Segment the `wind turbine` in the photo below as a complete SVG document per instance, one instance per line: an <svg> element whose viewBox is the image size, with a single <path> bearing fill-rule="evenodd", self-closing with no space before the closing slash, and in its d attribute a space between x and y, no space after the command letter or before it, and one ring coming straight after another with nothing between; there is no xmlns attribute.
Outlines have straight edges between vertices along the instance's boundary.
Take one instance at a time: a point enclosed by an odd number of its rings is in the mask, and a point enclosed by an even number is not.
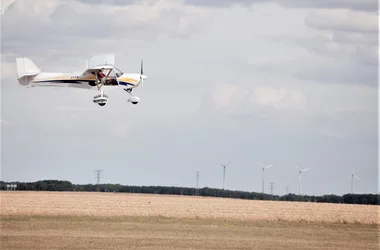
<svg viewBox="0 0 380 250"><path fill-rule="evenodd" d="M272 164L270 165L268 165L264 167L262 167L262 192L264 195L264 174L267 169L275 165Z"/></svg>
<svg viewBox="0 0 380 250"><path fill-rule="evenodd" d="M224 190L225 180L225 172L226 166L228 166L232 161L229 162L229 163L225 165L221 164L221 165L223 168L223 188Z"/></svg>
<svg viewBox="0 0 380 250"><path fill-rule="evenodd" d="M308 170L310 170L310 168L308 168L301 170L297 167L299 166L296 166L297 169L299 174L298 177L299 191L299 195L301 195L301 177L302 173Z"/></svg>
<svg viewBox="0 0 380 250"><path fill-rule="evenodd" d="M354 177L358 179L359 180L361 179L356 175L354 173L354 168L352 169L351 180L351 192L353 195L353 189L354 181Z"/></svg>

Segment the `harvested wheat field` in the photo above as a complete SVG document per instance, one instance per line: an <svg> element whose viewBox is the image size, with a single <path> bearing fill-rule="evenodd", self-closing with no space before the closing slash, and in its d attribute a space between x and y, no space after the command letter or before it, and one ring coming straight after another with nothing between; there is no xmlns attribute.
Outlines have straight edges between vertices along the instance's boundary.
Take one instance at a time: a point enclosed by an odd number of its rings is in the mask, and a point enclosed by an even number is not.
<svg viewBox="0 0 380 250"><path fill-rule="evenodd" d="M379 249L378 241L379 206L333 204L259 201L202 197L108 193L68 192L12 192L2 191L1 196L1 249L207 249Z"/></svg>

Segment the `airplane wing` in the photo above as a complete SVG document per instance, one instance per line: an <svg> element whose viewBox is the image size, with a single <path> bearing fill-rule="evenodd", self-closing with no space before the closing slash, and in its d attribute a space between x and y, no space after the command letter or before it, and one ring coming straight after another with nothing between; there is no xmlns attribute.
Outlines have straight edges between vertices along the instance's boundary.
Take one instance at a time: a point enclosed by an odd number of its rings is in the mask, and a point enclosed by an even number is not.
<svg viewBox="0 0 380 250"><path fill-rule="evenodd" d="M86 68L82 75L83 76L94 75L94 71L100 69L104 69L109 70L114 68L115 60L115 56L111 54L106 54L102 55L99 55L90 57L86 62L85 68L86 66Z"/></svg>

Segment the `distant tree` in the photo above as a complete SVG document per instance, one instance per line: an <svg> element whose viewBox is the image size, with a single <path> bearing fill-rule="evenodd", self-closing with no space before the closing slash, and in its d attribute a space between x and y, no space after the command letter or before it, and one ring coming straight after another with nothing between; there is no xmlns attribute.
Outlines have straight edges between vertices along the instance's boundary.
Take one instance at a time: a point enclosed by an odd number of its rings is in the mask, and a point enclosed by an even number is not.
<svg viewBox="0 0 380 250"><path fill-rule="evenodd" d="M196 188L165 186L131 186L116 184L102 184L98 185L90 184L85 184L81 185L72 183L68 181L56 180L41 180L43 181L31 182L16 182L8 183L0 180L0 190L6 190L6 184L17 184L17 190L51 191L62 191L99 192L118 192L129 193L162 194L184 195L193 196L198 194ZM308 202L335 203L358 204L380 205L379 194L346 194L342 196L334 195L310 196L301 196L289 193L283 196L264 194L253 192L238 191L218 189L214 188L205 187L200 189L198 195L202 196L217 197L224 197L240 199L259 200L299 201Z"/></svg>

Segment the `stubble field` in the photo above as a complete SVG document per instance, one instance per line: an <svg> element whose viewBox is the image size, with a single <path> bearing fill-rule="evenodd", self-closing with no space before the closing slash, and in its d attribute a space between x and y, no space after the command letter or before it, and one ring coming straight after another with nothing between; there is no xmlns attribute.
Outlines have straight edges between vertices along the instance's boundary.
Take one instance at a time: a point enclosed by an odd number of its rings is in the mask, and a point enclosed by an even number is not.
<svg viewBox="0 0 380 250"><path fill-rule="evenodd" d="M258 201L204 197L110 193L68 192L42 192L2 191L1 196L1 249L379 249L379 206L285 202Z"/></svg>

